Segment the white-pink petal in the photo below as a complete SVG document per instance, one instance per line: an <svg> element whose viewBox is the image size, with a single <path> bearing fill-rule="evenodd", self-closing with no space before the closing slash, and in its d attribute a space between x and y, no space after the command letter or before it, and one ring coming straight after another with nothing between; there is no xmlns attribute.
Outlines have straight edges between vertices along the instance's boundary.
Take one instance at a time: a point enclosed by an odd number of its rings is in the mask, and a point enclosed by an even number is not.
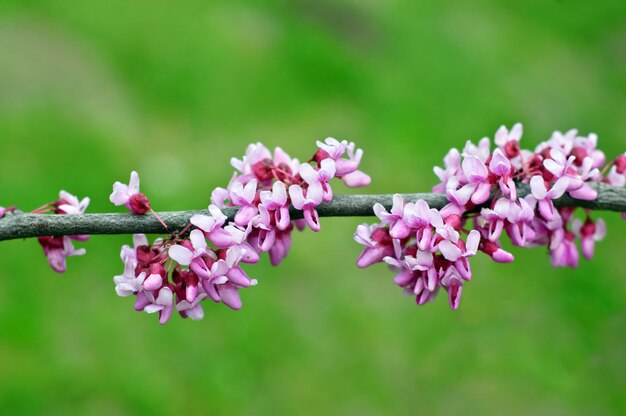
<svg viewBox="0 0 626 416"><path fill-rule="evenodd" d="M189 265L193 259L193 253L188 249L180 245L175 245L170 247L168 253L169 257L178 263L182 265Z"/></svg>

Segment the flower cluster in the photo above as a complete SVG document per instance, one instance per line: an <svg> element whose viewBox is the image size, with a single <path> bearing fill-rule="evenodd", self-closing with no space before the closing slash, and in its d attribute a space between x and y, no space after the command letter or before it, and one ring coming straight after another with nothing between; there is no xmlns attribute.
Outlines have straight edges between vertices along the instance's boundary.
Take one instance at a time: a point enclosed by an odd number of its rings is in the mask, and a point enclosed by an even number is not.
<svg viewBox="0 0 626 416"><path fill-rule="evenodd" d="M230 162L236 170L227 188L217 188L212 192L208 215L196 215L191 218L189 227L178 234L172 234L168 240L157 240L150 245L144 235L136 235L133 248L123 246L121 256L125 266L123 274L114 278L117 293L121 296L137 295L135 309L150 312L159 312L159 319L162 324L167 322L175 308L184 318L201 319L204 313L200 302L206 298L223 303L233 309L242 308L239 290L257 284L242 269L241 264L258 262L260 254L268 253L272 265L278 265L288 253L291 245L291 233L294 228L320 230L320 224L316 207L333 199L333 193L329 180L339 177L346 185L355 187L368 185L371 178L358 169L363 152L352 143L329 138L322 142L317 142L318 150L306 164L292 158L278 147L272 153L260 143L250 145L241 161L234 158ZM141 213L133 208L132 198L138 194L139 179L134 171L129 185L115 183L111 201L118 205L125 205L135 213ZM231 222L221 210L228 207L238 208ZM293 219L290 207L302 212ZM194 228L186 238L188 228Z"/></svg>
<svg viewBox="0 0 626 416"><path fill-rule="evenodd" d="M374 205L375 212L382 224L369 226L363 224L358 227L354 239L366 247L357 261L358 267L366 267L382 260L397 272L394 282L405 289L406 293L416 297L416 302L421 305L432 299L442 286L448 292L450 305L454 310L458 307L462 289L463 281L471 279L472 275L468 259L477 253L481 235L475 230L470 231L464 242L459 233L463 232L461 218L454 214L443 217L440 211L429 207L425 200L419 200L414 203L405 203L401 195L397 194L393 196L393 205L391 212L387 212L381 204Z"/></svg>
<svg viewBox="0 0 626 416"><path fill-rule="evenodd" d="M472 279L467 259L480 250L498 262L513 262L513 255L501 247L501 238L505 233L514 245L523 247L546 246L551 256L553 266L577 266L579 259L576 238L581 239L582 255L589 260L593 255L595 243L604 238L606 226L603 220L593 220L586 209L583 221L574 217L574 207L556 208L553 201L566 194L578 200L595 200L598 194L590 184L601 182L622 187L626 181L626 153L606 165L605 154L597 148L597 135L579 136L576 130L554 133L550 139L541 143L532 151L520 148L522 125L517 124L510 130L503 126L495 134L495 149L491 149L491 140L485 137L476 144L468 141L462 151L453 149L445 156L443 168L435 167L434 171L441 181L432 190L445 194L449 203L440 210L432 209L423 201L405 203L400 195L396 195L390 213L381 206L373 208L381 223L373 226L362 225L357 228L355 240L366 247L357 261L358 267L366 267L377 262L386 262L397 272L395 282L414 295L419 305L433 298L439 287L443 287L449 294L451 308L457 309L463 282ZM469 235L464 243L459 237L460 233Z"/></svg>
<svg viewBox="0 0 626 416"><path fill-rule="evenodd" d="M86 251L84 248L80 249L75 249L72 241L79 241L84 242L89 240L90 235L72 235L70 236L49 236L39 237L38 240L47 258L48 262L52 269L59 273L64 273L66 270L66 257L85 255ZM59 199L34 211L36 213L51 212L58 215L71 215L84 214L90 202L90 198L85 198L81 200L65 191L60 191Z"/></svg>

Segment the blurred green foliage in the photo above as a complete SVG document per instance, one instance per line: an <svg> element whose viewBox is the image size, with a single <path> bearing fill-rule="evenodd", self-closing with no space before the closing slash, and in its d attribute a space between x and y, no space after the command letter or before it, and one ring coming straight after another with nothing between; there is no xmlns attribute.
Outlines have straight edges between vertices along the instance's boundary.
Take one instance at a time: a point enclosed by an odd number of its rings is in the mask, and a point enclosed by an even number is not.
<svg viewBox="0 0 626 416"><path fill-rule="evenodd" d="M154 207L161 210L204 208L212 188L226 184L231 174L230 156L240 156L248 143L259 140L304 159L312 153L315 140L331 135L356 141L365 151L363 168L373 176L372 193L426 191L436 182L432 170L449 148L494 133L499 124L525 123L525 146L532 147L556 129L599 133L601 146L611 158L626 148L626 3L619 1L436 2L347 0L251 1L41 1L3 0L0 5L0 204L32 209L55 198L60 188L92 199L91 212L113 211L107 199L113 180L126 180L131 169L138 169ZM460 311L451 312L444 297L420 309L391 282L392 275L381 266L359 272L353 263L360 250L350 236L361 219L324 219L320 235L295 234L292 252L279 269L264 263L247 269L261 284L243 292L244 308L238 313L207 302L204 322L174 320L166 327L159 326L155 317L133 311L132 300L115 296L111 277L122 270L118 249L130 236L92 237L85 257L70 259L68 273L59 277L49 269L36 241L2 242L0 298L0 404L3 414L286 414L608 414L626 412L626 275L624 264L626 224L615 215L606 215L610 231L593 262L582 262L578 270L552 269L543 249L518 251L513 265L497 265L481 257L474 260L474 280L466 286Z"/></svg>

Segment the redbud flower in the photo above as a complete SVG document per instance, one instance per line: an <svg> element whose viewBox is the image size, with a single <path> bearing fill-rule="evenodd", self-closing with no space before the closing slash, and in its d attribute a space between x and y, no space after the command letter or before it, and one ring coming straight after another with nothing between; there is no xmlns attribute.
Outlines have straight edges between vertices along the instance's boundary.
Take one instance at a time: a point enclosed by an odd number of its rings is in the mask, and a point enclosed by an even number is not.
<svg viewBox="0 0 626 416"><path fill-rule="evenodd" d="M153 297L150 292L143 292L149 294L149 303L144 307L144 311L148 313L159 313L159 322L164 325L170 318L172 314L174 306L174 299L172 290L168 287L162 287L158 292L157 298Z"/></svg>
<svg viewBox="0 0 626 416"><path fill-rule="evenodd" d="M64 273L67 267L66 262L67 257L84 255L87 251L83 248L78 250L74 248L71 237L67 236L60 236L58 237L38 237L38 240L42 247L47 258L48 262L52 269L59 273Z"/></svg>
<svg viewBox="0 0 626 416"><path fill-rule="evenodd" d="M86 249L75 249L72 241L85 241L89 240L89 235L73 235L71 236L63 236L53 237L51 236L39 237L38 240L47 258L48 262L52 269L59 273L65 273L67 266L66 257L85 255ZM59 194L59 199L51 204L54 208L54 213L58 215L77 215L84 214L90 202L90 198L84 198L80 200L75 196L63 190Z"/></svg>
<svg viewBox="0 0 626 416"><path fill-rule="evenodd" d="M320 162L320 167L317 171L310 164L301 164L299 171L300 175L308 185L307 190L307 196L314 200L329 202L333 198L332 190L327 182L335 176L335 162L331 159L325 159Z"/></svg>
<svg viewBox="0 0 626 416"><path fill-rule="evenodd" d="M544 219L550 221L554 218L555 214L554 206L551 200L560 198L565 192L569 183L569 179L566 177L560 177L554 184L550 190L547 190L545 180L540 176L533 176L530 180L531 192L533 197L537 200L538 204L539 212Z"/></svg>
<svg viewBox="0 0 626 416"><path fill-rule="evenodd" d="M524 129L520 123L516 123L510 131L504 126L501 126L497 131L495 135L494 141L497 146L499 146L508 158L516 158L520 153L520 148L519 143Z"/></svg>
<svg viewBox="0 0 626 416"><path fill-rule="evenodd" d="M230 199L232 203L240 208L235 217L235 224L242 226L246 226L254 216L258 214L258 210L255 202L257 187L257 180L253 179L244 185L240 182L235 182L232 186L230 192Z"/></svg>
<svg viewBox="0 0 626 416"><path fill-rule="evenodd" d="M272 187L272 191L264 191L260 192L260 196L261 202L268 212L273 212L276 227L280 230L286 230L290 223L289 205L288 200L287 189L284 183L276 181Z"/></svg>
<svg viewBox="0 0 626 416"><path fill-rule="evenodd" d="M67 192L62 190L59 195L59 200L54 203L56 207L58 214L68 214L72 215L77 214L84 214L90 202L90 198L86 197L79 201L77 197Z"/></svg>
<svg viewBox="0 0 626 416"><path fill-rule="evenodd" d="M509 160L500 149L496 149L492 154L492 158L489 164L489 170L498 177L500 177L499 182L500 188L504 194L510 196L511 200L516 200L516 188L511 175L511 164Z"/></svg>
<svg viewBox="0 0 626 416"><path fill-rule="evenodd" d="M319 231L320 227L318 214L314 207L318 206L321 202L321 194L314 193L312 196L309 196L308 191L303 190L302 186L296 185L289 186L289 193L293 206L297 209L303 211L305 221L313 231Z"/></svg>
<svg viewBox="0 0 626 416"><path fill-rule="evenodd" d="M472 203L478 205L484 203L490 197L491 185L489 182L489 172L486 165L478 157L470 155L465 155L462 164L462 172L469 183L456 190L450 190L448 193L450 200L460 205L465 205L471 199Z"/></svg>
<svg viewBox="0 0 626 416"><path fill-rule="evenodd" d="M606 223L601 218L595 222L588 217L584 223L577 219L572 222L572 228L575 235L581 239L581 243L583 255L588 260L592 258L594 253L595 242L603 240L606 235Z"/></svg>
<svg viewBox="0 0 626 416"><path fill-rule="evenodd" d="M150 210L150 203L147 197L139 191L140 180L137 172L133 171L131 173L130 180L128 185L117 182L115 182L113 186L113 192L110 196L110 201L117 206L123 205L132 212L139 215L143 215Z"/></svg>
<svg viewBox="0 0 626 416"><path fill-rule="evenodd" d="M383 224L389 224L389 233L392 238L402 239L408 237L411 230L404 220L404 210L405 210L403 198L400 194L395 194L393 197L393 204L390 212L386 211L382 204L376 203L373 208L375 215L380 219Z"/></svg>

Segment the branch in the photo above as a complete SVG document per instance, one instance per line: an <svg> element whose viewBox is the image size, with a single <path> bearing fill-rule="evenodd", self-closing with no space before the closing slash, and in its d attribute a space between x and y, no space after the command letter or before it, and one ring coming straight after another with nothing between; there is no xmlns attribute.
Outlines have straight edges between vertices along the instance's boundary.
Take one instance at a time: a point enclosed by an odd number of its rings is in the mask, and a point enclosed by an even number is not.
<svg viewBox="0 0 626 416"><path fill-rule="evenodd" d="M0 219L0 241L43 236L114 234L132 234L136 233L155 234L163 234L167 232L155 217L149 215L141 216L129 214L46 215L41 215L15 212ZM324 203L317 207L319 216L332 217L355 216L374 216L372 208L375 203L380 203L390 210L393 194L383 195L336 195L331 203ZM581 207L597 210L626 212L626 188L620 188L600 183L590 185L598 191L598 198L593 201L577 200L566 195L554 202L557 207ZM171 231L180 231L188 224L191 217L197 214L207 214L207 210L164 212L158 214ZM405 201L425 200L430 207L440 209L448 203L444 194L432 193L418 193L416 194L402 194ZM529 193L529 187L525 185L518 185L518 193L521 198ZM226 208L222 211L232 220L238 208ZM291 217L295 219L302 218L302 212L292 208L290 209Z"/></svg>

